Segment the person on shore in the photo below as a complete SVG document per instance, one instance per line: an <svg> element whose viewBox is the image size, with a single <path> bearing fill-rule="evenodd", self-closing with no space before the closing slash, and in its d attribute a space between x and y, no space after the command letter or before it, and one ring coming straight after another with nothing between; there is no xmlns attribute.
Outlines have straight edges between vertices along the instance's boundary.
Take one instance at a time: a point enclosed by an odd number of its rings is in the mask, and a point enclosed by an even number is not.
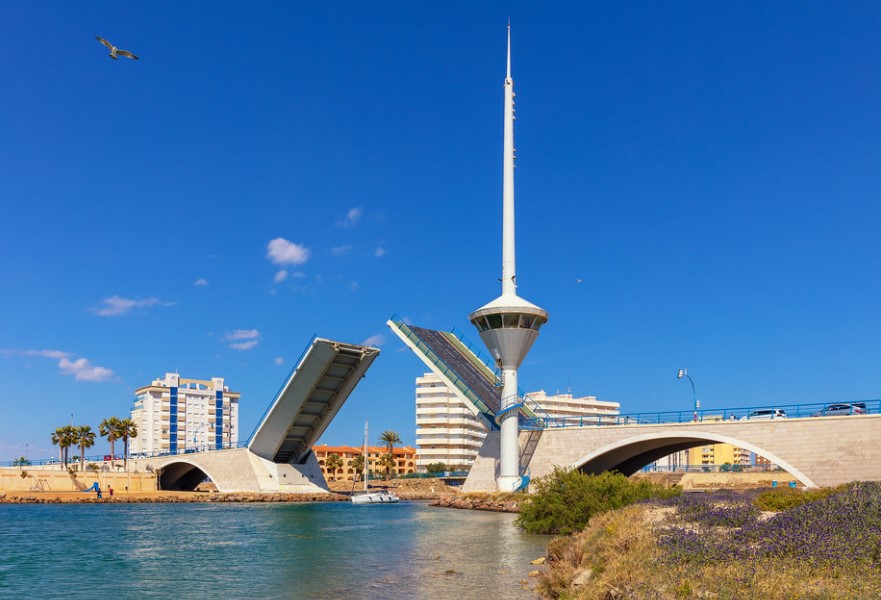
<svg viewBox="0 0 881 600"><path fill-rule="evenodd" d="M110 498L112 499L113 497L114 491L112 487L108 485L108 493Z"/></svg>
<svg viewBox="0 0 881 600"><path fill-rule="evenodd" d="M102 497L101 490L98 482L96 480L91 487L85 490L87 492L95 491L97 495L97 499L101 499Z"/></svg>

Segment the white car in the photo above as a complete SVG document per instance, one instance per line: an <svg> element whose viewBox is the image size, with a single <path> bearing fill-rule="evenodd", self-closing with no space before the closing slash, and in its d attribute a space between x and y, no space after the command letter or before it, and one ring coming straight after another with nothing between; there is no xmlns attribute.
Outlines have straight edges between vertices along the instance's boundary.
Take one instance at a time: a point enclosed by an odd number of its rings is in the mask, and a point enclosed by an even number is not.
<svg viewBox="0 0 881 600"><path fill-rule="evenodd" d="M751 412L746 416L741 418L741 420L766 420L786 418L786 414L784 410L780 409L759 409Z"/></svg>

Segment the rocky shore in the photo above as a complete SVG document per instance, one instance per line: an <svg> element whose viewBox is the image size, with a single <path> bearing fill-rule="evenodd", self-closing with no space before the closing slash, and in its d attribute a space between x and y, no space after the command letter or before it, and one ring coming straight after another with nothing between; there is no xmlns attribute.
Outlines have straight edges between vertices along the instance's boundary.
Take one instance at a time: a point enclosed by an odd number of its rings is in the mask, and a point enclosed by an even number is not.
<svg viewBox="0 0 881 600"><path fill-rule="evenodd" d="M494 495L469 495L465 496L446 496L438 498L430 503L431 506L468 510L514 513L520 513L520 500L507 497L501 497Z"/></svg>
<svg viewBox="0 0 881 600"><path fill-rule="evenodd" d="M116 504L139 503L218 503L241 502L249 503L258 502L314 502L349 501L346 495L330 493L320 494L262 493L235 493L169 492L116 493L112 498L105 492L101 500L93 493L65 492L15 492L0 493L0 504L51 504L74 503L111 503Z"/></svg>
<svg viewBox="0 0 881 600"><path fill-rule="evenodd" d="M331 482L329 493L275 493L243 492L227 493L219 492L210 485L201 487L196 491L155 491L129 492L117 490L111 498L106 489L99 500L94 492L58 491L14 491L0 492L0 504L46 504L69 503L205 503L243 502L247 503L264 502L344 502L349 500L352 490L352 482ZM399 480L371 482L371 490L387 488L394 492L403 500L435 500L453 495L455 491L439 479L421 479L419 480Z"/></svg>

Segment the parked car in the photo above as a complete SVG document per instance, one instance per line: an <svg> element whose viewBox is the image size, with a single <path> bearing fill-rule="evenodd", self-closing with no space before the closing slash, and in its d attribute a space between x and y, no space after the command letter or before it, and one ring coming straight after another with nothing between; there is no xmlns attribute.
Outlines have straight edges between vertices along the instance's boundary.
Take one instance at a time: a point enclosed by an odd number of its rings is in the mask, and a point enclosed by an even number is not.
<svg viewBox="0 0 881 600"><path fill-rule="evenodd" d="M841 404L832 404L827 406L823 409L811 416L839 416L844 415L867 414L867 409L865 403L845 403Z"/></svg>
<svg viewBox="0 0 881 600"><path fill-rule="evenodd" d="M758 409L751 412L744 417L740 420L766 420L786 418L785 410L781 409Z"/></svg>

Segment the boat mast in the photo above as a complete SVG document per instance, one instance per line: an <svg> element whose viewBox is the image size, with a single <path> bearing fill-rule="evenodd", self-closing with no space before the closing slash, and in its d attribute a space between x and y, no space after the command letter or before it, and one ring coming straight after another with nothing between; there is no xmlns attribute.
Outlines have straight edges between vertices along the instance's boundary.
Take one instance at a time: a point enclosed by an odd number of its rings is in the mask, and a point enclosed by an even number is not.
<svg viewBox="0 0 881 600"><path fill-rule="evenodd" d="M363 472L362 477L364 485L364 490L365 492L369 490L368 479L368 454L367 450L368 438L368 421L365 421L364 438L362 454L363 458Z"/></svg>

